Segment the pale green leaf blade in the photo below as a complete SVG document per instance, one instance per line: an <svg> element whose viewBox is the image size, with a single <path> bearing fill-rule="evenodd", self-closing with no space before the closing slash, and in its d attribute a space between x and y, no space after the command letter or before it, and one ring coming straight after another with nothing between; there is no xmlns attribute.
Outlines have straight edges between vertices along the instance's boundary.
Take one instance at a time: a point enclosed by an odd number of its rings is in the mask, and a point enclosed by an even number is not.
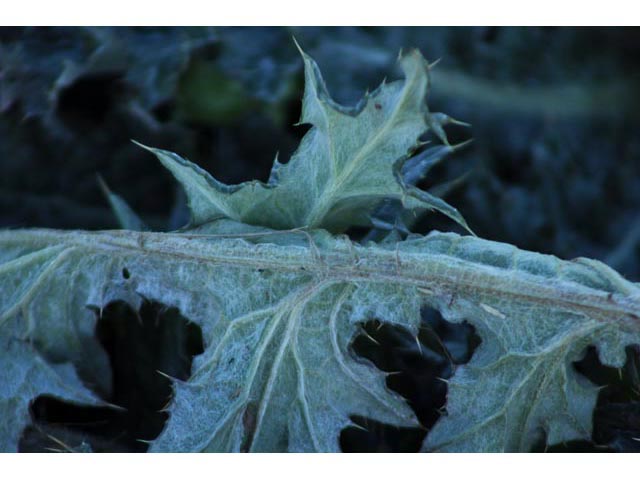
<svg viewBox="0 0 640 480"><path fill-rule="evenodd" d="M148 147L134 141L138 145L156 155L164 167L169 170L184 189L191 214L190 226L195 227L222 218L240 221L247 216L247 211L264 201L269 192L260 182L251 182L235 186L228 186L218 181L205 171L193 163L172 152L164 150ZM245 189L250 192L251 196L247 198Z"/></svg>
<svg viewBox="0 0 640 480"><path fill-rule="evenodd" d="M74 318L89 305L104 305L97 299L155 299L180 309L181 313L202 327L206 351L195 359L192 379L175 383L175 398L169 409L172 418L152 449L160 451L337 451L340 430L349 425L353 414L397 425L411 425L415 420L405 402L386 388L381 372L354 357L349 348L359 322L374 318L416 330L422 303L435 307L450 321L467 320L475 326L483 342L469 364L459 369L451 381L447 408L449 412L428 435L425 449L489 451L527 450L541 431L551 440L569 440L589 437L596 389L570 369L588 345L595 345L604 364L621 366L627 345L640 343L640 289L598 262L568 262L549 256L520 251L511 246L459 235L434 233L425 238L361 247L322 233L257 231L245 233L226 224L221 229L237 233L156 234L141 232L77 232L25 231L0 233L0 252L11 251L12 245L30 246L17 263L29 273L32 252L47 252L39 269L53 271L46 281L39 272L21 291L25 308L39 310L53 303L53 310L43 310L45 323L61 303ZM51 296L42 294L56 275L77 267L88 273L75 287ZM15 309L4 318L19 325L24 320ZM131 273L126 281L119 275L124 267Z"/></svg>
<svg viewBox="0 0 640 480"><path fill-rule="evenodd" d="M268 185L255 181L233 186L223 184L197 166L173 153L148 147L172 173L185 189L192 215L192 228L220 217L276 229L307 228L324 228L332 232L340 232L353 225L371 225L370 215L382 200L394 199L402 202L407 209L433 209L441 212L468 228L458 212L443 201L404 184L399 174L402 165L421 144L420 137L431 130L447 144L442 125L450 121L447 116L429 113L426 102L429 84L429 66L417 49L402 55L399 61L405 76L404 80L383 84L354 107L345 107L334 102L329 95L317 65L311 57L301 51L305 66L305 86L301 122L313 125L287 164L275 161Z"/></svg>
<svg viewBox="0 0 640 480"><path fill-rule="evenodd" d="M50 395L71 402L98 405L105 405L83 385L70 362L87 356L82 371L89 377L97 379L96 390L107 391L110 387L110 373L106 358L93 336L93 326L90 319L85 328L71 323L59 325L57 316L51 314L73 297L73 292L68 299L68 278L65 278L65 296L57 302L43 302L37 307L35 299L53 291L64 275L63 263L69 258L70 250L62 245L40 248L9 240L0 247L0 451L17 451L19 439L23 429L30 422L29 403L40 395Z"/></svg>
<svg viewBox="0 0 640 480"><path fill-rule="evenodd" d="M80 382L72 365L68 364L51 364L45 360L29 345L24 342L9 338L0 332L0 452L17 452L18 443L23 430L30 423L29 406L30 402L40 395L49 395L73 403L87 405L105 405Z"/></svg>
<svg viewBox="0 0 640 480"><path fill-rule="evenodd" d="M148 230L147 226L122 197L112 192L109 188L104 180L99 175L98 179L100 186L112 209L116 217L121 228L123 229L135 231L143 231Z"/></svg>
<svg viewBox="0 0 640 480"><path fill-rule="evenodd" d="M106 305L112 298L123 298L117 284L94 286L88 279L97 273L90 258L78 258L74 264L70 259L76 258L74 249L59 243L51 246L24 243L7 232L8 237L0 249L0 338L27 339L47 358L59 363L70 362L77 366L80 376L92 382L92 389L107 395L111 388L111 373L108 358L95 336L95 328L99 306ZM135 297L125 299L134 305L141 300ZM82 308L75 307L82 298ZM111 264L104 264L102 268L111 268Z"/></svg>
<svg viewBox="0 0 640 480"><path fill-rule="evenodd" d="M316 232L312 244L306 232L257 231L241 234L189 233L153 236L134 232L74 233L59 238L54 232L9 236L0 241L0 252L15 241L38 251L68 252L50 268L50 278L41 273L24 288L32 292L20 307L43 312L45 324L59 319L54 314L63 306L69 318L81 317L89 305L100 308L118 297L131 303L142 297L178 307L185 316L200 325L207 340L206 352L195 360L193 377L186 383L177 382L168 427L152 448L169 451L339 451L339 431L351 424L350 415L368 416L397 425L418 425L406 401L386 388L383 373L354 357L348 346L358 331L357 322L375 315L414 329L419 321L419 298L403 298L402 292L382 285L373 288L337 279L319 281L314 272L319 251L348 251L352 246L343 240L335 240L323 232ZM56 276L76 267L87 273L66 292L53 296L45 295ZM24 328L23 319L14 308L6 314L6 320ZM58 324L59 335L68 335L69 324ZM235 231L229 223L221 222L221 231ZM257 262L251 259L252 253L262 252ZM127 280L121 276L124 268L130 273ZM48 269L43 261L39 271Z"/></svg>
<svg viewBox="0 0 640 480"><path fill-rule="evenodd" d="M513 279L535 276L567 302L528 301L526 297L535 295L535 289L521 292L522 299L516 298L514 285L497 284L500 295L487 295L482 288L463 296L453 291L448 300L439 300L436 305L446 319L454 322L467 321L473 325L482 342L469 363L458 367L453 378L448 381L447 414L441 418L425 439L425 451L506 452L529 451L538 440L556 444L578 439L589 439L592 431L592 418L599 389L578 373L573 364L583 357L588 346L595 345L603 364L620 368L625 362L625 346L640 343L639 289L600 262L579 260L566 263L552 256L520 251L509 245L485 242L477 243L473 238L442 234L439 249L445 249L453 258L464 258L515 271ZM570 304L595 293L602 304L609 304L610 312L598 305L590 305L583 312L572 309ZM617 310L629 300L633 306L625 314Z"/></svg>
<svg viewBox="0 0 640 480"><path fill-rule="evenodd" d="M328 287L305 287L282 297L278 303L236 318L226 327L221 342L198 359L194 376L188 383L178 383L167 429L154 443L154 451L262 451L323 452L338 451L340 431L350 424L349 415L365 415L394 425L417 426L416 422L406 403L385 388L383 376L370 366L355 361L348 349L349 343L356 330L345 312L353 304L351 288L343 285ZM194 404L207 406L194 415Z"/></svg>

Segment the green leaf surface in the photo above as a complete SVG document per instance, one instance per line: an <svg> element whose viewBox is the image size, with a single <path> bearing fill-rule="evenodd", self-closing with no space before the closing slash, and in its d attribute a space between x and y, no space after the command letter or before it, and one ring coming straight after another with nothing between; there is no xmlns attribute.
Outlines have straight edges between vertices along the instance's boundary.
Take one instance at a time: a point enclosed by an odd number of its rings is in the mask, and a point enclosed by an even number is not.
<svg viewBox="0 0 640 480"><path fill-rule="evenodd" d="M75 269L74 265L67 262L70 250L62 246L32 249L26 244L12 243L0 246L0 391L0 416L3 427L0 431L0 451L16 451L20 434L29 421L29 403L40 395L49 395L75 403L106 406L106 402L99 400L94 391L106 395L111 390L111 374L106 355L94 335L95 314L92 308L100 302L91 301L83 288L87 283L86 274L94 273ZM68 304L78 303L79 299L82 306L75 316L68 316ZM84 385L80 378L88 379L87 383L93 391Z"/></svg>
<svg viewBox="0 0 640 480"><path fill-rule="evenodd" d="M192 215L192 227L221 218L227 218L249 224L278 229L287 229L300 227L324 228L332 232L340 232L353 225L371 225L370 215L383 199L401 200L406 209L433 209L441 212L466 227L465 221L457 211L441 199L404 182L401 172L402 165L413 151L421 146L420 137L430 130L447 144L442 126L451 121L447 116L429 113L426 103L429 81L429 65L416 49L401 56L400 63L405 75L405 80L383 84L373 92L367 95L354 107L345 107L334 102L329 95L317 64L302 51L305 67L305 89L300 123L313 125L288 163L284 164L275 161L268 184L255 181L233 186L223 184L195 165L171 152L149 148L172 173L185 189Z"/></svg>
<svg viewBox="0 0 640 480"><path fill-rule="evenodd" d="M118 223L122 229L137 231L141 231L148 230L148 228L142 220L133 210L122 197L112 192L102 178L98 176L99 183L102 190L110 205L113 212L117 219Z"/></svg>
<svg viewBox="0 0 640 480"><path fill-rule="evenodd" d="M51 364L44 359L29 345L17 340L7 340L3 335L0 352L0 364L3 368L0 372L0 417L2 421L0 425L0 452L15 452L18 448L18 442L24 428L28 425L30 420L29 409L30 402L38 396L47 395L77 404L104 405L92 392L85 387L79 379L73 366L69 363L59 364Z"/></svg>
<svg viewBox="0 0 640 480"><path fill-rule="evenodd" d="M175 381L175 395L166 429L154 443L154 451L337 451L340 430L351 424L350 415L364 416L395 425L417 425L407 403L386 388L383 373L353 355L349 347L358 330L357 324L374 317L416 331L423 303L435 307L450 321L466 320L475 326L483 342L469 364L458 370L450 383L448 413L427 437L426 450L526 451L538 432L545 432L552 441L587 438L597 390L572 369L571 362L579 359L588 344L595 344L605 365L622 366L625 346L640 342L639 323L640 289L597 262L565 262L553 257L520 251L514 247L469 237L439 233L394 244L358 246L323 232L259 232L221 235L157 234L142 232L61 232L41 230L0 234L1 251L11 251L14 245L29 245L36 253L64 249L65 256L32 276L27 294L8 310L3 302L3 316L19 324L23 319L13 311L38 310L51 303L73 323L104 294L112 291L112 298L146 297L173 305L202 328L206 351L195 359L193 377L187 382ZM73 268L88 274L55 298L41 292L57 273ZM124 280L120 272L126 268L131 278ZM9 263L24 262L20 256Z"/></svg>
<svg viewBox="0 0 640 480"><path fill-rule="evenodd" d="M478 248L469 240L450 237L452 246L446 246L454 256L482 258L500 268L509 268L515 271L513 287L501 286L501 293L498 297L479 292L460 298L453 291L448 302L439 304L440 312L450 321L470 321L482 341L469 364L460 366L448 384L447 415L440 419L425 441L424 448L428 451L461 451L465 452L530 451L537 440L552 445L578 439L589 439L592 431L592 418L599 388L577 372L573 364L582 359L589 345L595 345L603 364L621 368L625 361L625 345L640 343L640 289L600 262L584 259L563 262L552 256L528 253L504 244ZM566 297L565 301L531 301L536 292L527 288L515 294L517 279L533 275L548 289L557 289L557 294ZM575 310L571 304L585 301L590 292L598 292L599 304L592 304L584 310ZM626 315L617 309L626 302L630 302ZM580 287L580 291L568 292L567 287L572 284Z"/></svg>

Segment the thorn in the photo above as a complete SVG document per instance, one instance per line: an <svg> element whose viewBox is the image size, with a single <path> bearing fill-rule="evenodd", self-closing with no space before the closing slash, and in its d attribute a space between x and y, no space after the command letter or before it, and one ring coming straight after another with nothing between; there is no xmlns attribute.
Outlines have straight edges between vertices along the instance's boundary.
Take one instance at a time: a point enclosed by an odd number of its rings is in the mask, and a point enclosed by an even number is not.
<svg viewBox="0 0 640 480"><path fill-rule="evenodd" d="M422 293L426 295L432 295L434 294L433 290L429 289L425 287L417 287L418 292Z"/></svg>
<svg viewBox="0 0 640 480"><path fill-rule="evenodd" d="M451 150L452 151L456 151L461 149L465 147L471 143L473 143L474 139L473 138L469 138L471 139L468 139L459 143L450 146Z"/></svg>
<svg viewBox="0 0 640 480"><path fill-rule="evenodd" d="M428 61L427 63L427 67L429 70L434 68L439 64L442 59L442 57L441 57L430 63Z"/></svg>
<svg viewBox="0 0 640 480"><path fill-rule="evenodd" d="M395 255L395 259L396 271L399 272L401 268L401 261L399 251L399 243L396 244Z"/></svg>
<svg viewBox="0 0 640 480"><path fill-rule="evenodd" d="M487 305L483 303L478 304L483 310L492 315L499 318L504 320L507 316L495 308L491 306Z"/></svg>
<svg viewBox="0 0 640 480"><path fill-rule="evenodd" d="M442 127L451 124L463 126L467 127L471 127L471 124L458 120L444 113L440 112L433 112L431 115L433 122Z"/></svg>
<svg viewBox="0 0 640 480"><path fill-rule="evenodd" d="M451 117L448 118L448 123L461 126L467 127L471 127L472 125L469 123L458 120Z"/></svg>
<svg viewBox="0 0 640 480"><path fill-rule="evenodd" d="M140 147L152 153L154 153L154 148L147 146L133 139L130 139L130 141L139 147Z"/></svg>
<svg viewBox="0 0 640 480"><path fill-rule="evenodd" d="M125 407L124 407L108 402L105 401L100 404L121 412L128 412L129 410Z"/></svg>
<svg viewBox="0 0 640 480"><path fill-rule="evenodd" d="M365 331L367 330L361 329L363 335L369 339L374 343L379 346L380 346L380 343L372 337Z"/></svg>
<svg viewBox="0 0 640 480"><path fill-rule="evenodd" d="M400 371L393 371L391 372L386 372L386 375L389 376L401 374L404 372Z"/></svg>
<svg viewBox="0 0 640 480"><path fill-rule="evenodd" d="M418 336L416 334L415 339L416 343L421 356L423 356L423 351L421 343L419 340Z"/></svg>
<svg viewBox="0 0 640 480"><path fill-rule="evenodd" d="M358 424L354 422L352 422L349 426L353 428L354 428L358 429L362 431L368 432L369 430L363 426Z"/></svg>
<svg viewBox="0 0 640 480"><path fill-rule="evenodd" d="M61 440L53 436L54 435L47 434L47 437L54 442L59 445L63 447L66 451L71 452L75 451L69 446ZM50 449L48 450L57 451L54 449Z"/></svg>
<svg viewBox="0 0 640 480"><path fill-rule="evenodd" d="M165 413L170 411L173 399L169 399L158 412L161 413Z"/></svg>
<svg viewBox="0 0 640 480"><path fill-rule="evenodd" d="M137 442L139 442L149 445L150 445L154 442L152 440L136 439Z"/></svg>
<svg viewBox="0 0 640 480"><path fill-rule="evenodd" d="M306 59L308 56L304 51L298 42L295 36L293 35L292 34L292 39L296 47L303 58L304 59Z"/></svg>
<svg viewBox="0 0 640 480"><path fill-rule="evenodd" d="M176 382L183 383L183 381L159 370L156 370L157 373L173 382Z"/></svg>
<svg viewBox="0 0 640 480"><path fill-rule="evenodd" d="M441 377L436 376L435 378L440 381L441 381L446 384L449 384L449 380Z"/></svg>

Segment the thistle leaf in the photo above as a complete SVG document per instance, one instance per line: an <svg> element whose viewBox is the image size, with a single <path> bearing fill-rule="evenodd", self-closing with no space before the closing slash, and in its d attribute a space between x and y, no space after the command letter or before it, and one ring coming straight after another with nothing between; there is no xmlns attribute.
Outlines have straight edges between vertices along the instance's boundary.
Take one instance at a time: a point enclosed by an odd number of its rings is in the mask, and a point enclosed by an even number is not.
<svg viewBox="0 0 640 480"><path fill-rule="evenodd" d="M400 242L359 246L322 232L277 232L262 229L251 233L192 234L186 233L25 231L0 233L0 251L11 251L11 245L27 246L35 253L20 254L3 265L2 286L11 281L6 271L22 271L28 279L13 302L2 301L2 316L17 332L29 330L29 320L18 312L41 312L37 319L61 332L86 316L87 305L103 305L107 298L146 298L171 304L202 328L206 351L195 359L193 375L187 382L176 381L168 425L152 447L154 451L338 451L340 430L351 424L350 416L364 416L395 425L416 425L416 419L404 401L385 386L383 373L353 355L350 346L360 323L374 317L416 331L424 303L438 309L448 321L467 321L474 325L483 342L468 365L460 367L450 382L447 412L426 439L425 450L526 451L543 431L551 441L562 441L589 437L597 389L573 370L572 362L580 359L587 345L595 345L604 364L620 367L624 362L626 345L640 343L640 289L598 262L566 262L550 256L521 251L512 246L469 237L437 233ZM55 296L49 295L52 283L70 271L86 272L72 283L62 282ZM131 276L125 281L120 273L125 267ZM224 222L220 230L233 230Z"/></svg>
<svg viewBox="0 0 640 480"><path fill-rule="evenodd" d="M582 259L564 262L552 256L523 252L505 244L481 245L467 238L448 236L447 249L452 257L475 258L492 263L495 267L514 271L513 279L535 278L549 289L557 289L558 295L566 294L566 301L530 301L527 297L536 295L535 290L525 290L518 294L506 284L500 285L500 296L486 295L481 289L470 295L458 296L454 290L449 301L438 306L444 317L452 322L469 321L483 341L468 364L460 366L448 383L447 415L442 417L429 434L424 444L425 451L502 452L530 451L537 440L552 445L591 437L593 413L599 389L576 370L573 364L582 359L588 346L595 345L603 364L620 368L625 364L625 346L640 343L640 289L600 262ZM597 291L598 302L588 301L584 309L576 310L569 304L583 301ZM627 301L630 307L625 315L620 309Z"/></svg>
<svg viewBox="0 0 640 480"><path fill-rule="evenodd" d="M122 231L85 236L72 234L62 239L41 230L35 237L12 232L1 234L0 251L9 251L8 244L28 245L37 252L65 252L65 256L53 262L43 255L24 289L30 293L1 304L4 317L24 336L29 324L17 311L48 311L46 322L60 321L59 331L65 332L64 319L71 324L82 321L89 305L103 306L110 297L103 292L113 292L114 297L157 299L176 306L190 319L200 325L207 342L205 353L195 359L193 377L186 383L176 382L169 426L153 446L154 450L175 451L338 451L340 430L350 424L350 414L369 416L398 425L418 425L407 403L385 387L383 373L356 358L348 349L358 329L356 322L372 314L415 328L419 320L419 299L402 299L402 290L384 295L373 304L371 297L388 289L384 286L360 289L356 283L318 280L316 252L351 249L351 245L320 231L313 235L313 248L306 233L257 232L238 239L236 234L207 235L134 233ZM87 272L65 291L54 297L46 294L52 280L70 270ZM11 259L7 265L28 263L28 255ZM166 243L164 255L147 241ZM147 253L141 254L132 235L138 235ZM249 257L260 251L266 255L256 262ZM120 273L126 268L131 278L124 281ZM248 255L248 264L239 259ZM44 247L61 243L64 247ZM10 279L1 277L3 286Z"/></svg>
<svg viewBox="0 0 640 480"><path fill-rule="evenodd" d="M111 379L107 359L93 335L94 315L86 307L73 321L68 318L60 324L65 315L55 295L60 294L70 302L76 294L86 300L81 289L76 291L73 287L81 287L83 272L74 272L71 276L64 266L64 261L70 251L62 247L45 248L32 251L25 245L4 243L0 249L0 417L0 451L17 451L19 435L29 422L29 403L39 395L51 395L71 402L98 405L105 405L81 383L71 362L84 365L78 371L96 380L95 390L105 392L109 391ZM33 301L40 296L41 302Z"/></svg>
<svg viewBox="0 0 640 480"><path fill-rule="evenodd" d="M15 452L23 429L28 425L30 419L29 410L29 403L39 395L49 395L72 403L88 405L105 405L89 390L80 381L73 366L69 363L57 364L51 364L44 359L30 346L16 340L8 340L4 337L0 351L0 364L3 368L0 372L0 417L3 421L0 425L0 452Z"/></svg>
<svg viewBox="0 0 640 480"><path fill-rule="evenodd" d="M340 232L353 225L371 225L370 215L382 200L396 199L407 209L430 209L439 211L467 228L465 221L457 210L442 200L405 183L400 170L410 154L421 145L419 138L430 130L447 144L442 126L452 120L447 116L429 113L426 103L429 81L428 64L416 49L401 56L400 63L405 75L404 81L385 83L362 99L357 106L350 108L338 104L331 99L317 65L311 57L301 51L305 66L305 89L300 122L313 125L288 163L284 165L275 160L268 185L255 181L233 186L224 185L195 165L173 153L148 147L173 174L185 189L192 215L192 227L221 218L227 218L249 224L278 229L288 229L300 227L323 228L333 232Z"/></svg>

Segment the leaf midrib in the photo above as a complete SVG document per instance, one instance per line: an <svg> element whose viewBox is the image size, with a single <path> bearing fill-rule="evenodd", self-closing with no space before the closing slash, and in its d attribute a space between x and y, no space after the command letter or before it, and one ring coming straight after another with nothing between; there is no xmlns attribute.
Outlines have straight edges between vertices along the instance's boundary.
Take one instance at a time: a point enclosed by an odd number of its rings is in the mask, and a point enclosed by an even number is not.
<svg viewBox="0 0 640 480"><path fill-rule="evenodd" d="M415 75L412 79L407 78L401 94L398 99L393 110L381 127L375 133L372 139L368 138L362 147L353 154L351 161L347 162L344 169L338 173L337 177L331 179L331 188L327 188L327 182L323 187L322 192L311 211L307 215L305 225L311 228L318 227L332 206L344 198L340 195L336 196L336 192L340 192L343 184L350 179L356 168L362 161L381 141L386 133L395 125L397 117L405 100L414 87L414 84L419 77ZM327 136L330 147L330 155L335 156L332 139L329 132L324 132ZM337 165L335 158L331 158L331 164ZM427 126L425 121L424 127L426 131ZM334 166L333 170L335 173L336 169Z"/></svg>
<svg viewBox="0 0 640 480"><path fill-rule="evenodd" d="M314 258L314 247L282 246L274 244L251 244L241 239L208 242L200 240L187 240L179 234L163 233L111 231L96 232L41 230L9 231L11 242L40 243L44 246L61 243L103 253L121 251L126 255L138 253L166 256L178 260L201 262L212 264L295 272L316 278L316 283L325 278L335 282L357 282L391 283L423 288L434 293L422 293L426 296L453 297L465 293L498 299L506 298L510 301L541 305L588 316L603 322L617 322L624 327L640 329L640 297L617 294L613 298L609 292L588 287L566 279L541 277L531 274L482 264L439 253L395 251L374 247L352 246L343 250L320 250L321 259ZM7 233L0 231L0 246Z"/></svg>

